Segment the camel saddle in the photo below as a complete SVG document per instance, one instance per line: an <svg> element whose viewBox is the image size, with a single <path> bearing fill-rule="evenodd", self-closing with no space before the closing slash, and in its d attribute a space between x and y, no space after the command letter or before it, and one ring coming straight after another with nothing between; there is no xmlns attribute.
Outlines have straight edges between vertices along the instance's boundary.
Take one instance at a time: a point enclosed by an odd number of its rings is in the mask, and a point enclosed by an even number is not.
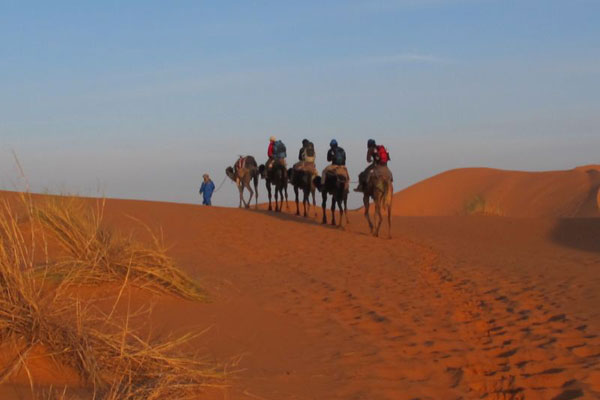
<svg viewBox="0 0 600 400"><path fill-rule="evenodd" d="M392 173L387 166L381 165L377 165L370 174L369 179L370 180L374 179L377 180L381 179L386 180L393 182L393 177Z"/></svg>
<svg viewBox="0 0 600 400"><path fill-rule="evenodd" d="M247 157L242 157L240 156L235 166L236 166L236 170L241 170L245 168L246 158Z"/></svg>
<svg viewBox="0 0 600 400"><path fill-rule="evenodd" d="M345 177L346 179L346 190L349 190L349 185L350 181L348 171L346 167L347 166L335 165L329 165L324 169L323 174L323 180L327 174L332 174Z"/></svg>
<svg viewBox="0 0 600 400"><path fill-rule="evenodd" d="M314 175L317 175L318 173L314 162L305 161L301 161L297 163L293 166L294 170L310 172Z"/></svg>

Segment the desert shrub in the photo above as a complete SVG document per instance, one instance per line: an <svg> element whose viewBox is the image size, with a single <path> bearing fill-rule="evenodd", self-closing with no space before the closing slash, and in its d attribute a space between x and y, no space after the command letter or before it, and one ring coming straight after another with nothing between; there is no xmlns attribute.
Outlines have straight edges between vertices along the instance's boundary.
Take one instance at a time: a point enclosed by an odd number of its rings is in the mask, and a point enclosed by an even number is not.
<svg viewBox="0 0 600 400"><path fill-rule="evenodd" d="M90 305L72 296L71 289L82 279L83 274L65 273L60 281L49 283L47 279L55 265L39 265L35 253L46 247L34 229L22 230L22 223L6 201L0 208L0 342L14 349L14 357L0 370L0 384L5 382L18 371L26 369L33 390L35 383L27 368L27 361L32 349L41 347L58 362L75 370L85 385L91 388L94 398L100 400L184 399L197 398L199 392L209 386L220 386L224 376L210 364L181 356L181 348L197 335L188 335L166 340L147 339L129 327L129 313L121 318L90 312ZM133 259L127 266L129 276L134 276L132 265L136 265L139 282L151 276L153 288L180 288L181 283L165 285L172 276L182 280L181 276L170 270L155 277L153 268L164 267L166 262L152 250L148 250L149 255L127 241L111 242L96 223L70 216L67 207L61 210L49 208L45 209L27 206L31 221L36 215L48 226L54 226L53 230L64 246L72 251L70 264L65 261L59 262L60 267L82 268L87 264L96 271L93 279L104 280L103 274L119 274L114 270L109 270L115 261L123 262L124 254ZM146 276L141 261L149 259L156 263ZM45 398L65 398L65 392L50 392ZM129 283L124 279L123 286Z"/></svg>
<svg viewBox="0 0 600 400"><path fill-rule="evenodd" d="M143 243L130 236L118 234L102 224L104 204L99 204L95 210L79 199L63 197L49 199L34 206L35 221L39 223L50 239L57 242L62 251L50 267L49 272L54 276L68 277L67 281L83 284L95 284L101 282L119 282L127 281L132 285L159 292L166 292L191 300L206 300L205 294L198 284L177 267L167 253L160 239L148 229L151 238L150 243Z"/></svg>
<svg viewBox="0 0 600 400"><path fill-rule="evenodd" d="M499 206L488 203L485 198L481 195L476 195L464 202L464 211L466 215L491 215L500 216L504 215L503 211Z"/></svg>

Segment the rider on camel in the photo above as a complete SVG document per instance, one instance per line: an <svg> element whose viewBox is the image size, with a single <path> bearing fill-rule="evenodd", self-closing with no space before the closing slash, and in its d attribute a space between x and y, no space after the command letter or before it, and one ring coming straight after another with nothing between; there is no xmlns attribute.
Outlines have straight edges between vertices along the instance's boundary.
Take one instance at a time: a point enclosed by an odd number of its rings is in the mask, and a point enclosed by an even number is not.
<svg viewBox="0 0 600 400"><path fill-rule="evenodd" d="M377 166L387 167L387 163L390 159L389 154L385 148L385 147L377 145L374 139L369 139L367 143L367 162L371 164L362 172L359 175L359 182L358 186L353 190L356 192L363 192L366 186L370 176ZM391 171L389 173L391 179Z"/></svg>
<svg viewBox="0 0 600 400"><path fill-rule="evenodd" d="M324 180L328 172L333 172L339 175L344 175L349 183L349 175L346 166L346 154L343 148L339 146L336 139L332 139L330 143L330 148L327 154L327 161L332 163L323 170L322 176Z"/></svg>

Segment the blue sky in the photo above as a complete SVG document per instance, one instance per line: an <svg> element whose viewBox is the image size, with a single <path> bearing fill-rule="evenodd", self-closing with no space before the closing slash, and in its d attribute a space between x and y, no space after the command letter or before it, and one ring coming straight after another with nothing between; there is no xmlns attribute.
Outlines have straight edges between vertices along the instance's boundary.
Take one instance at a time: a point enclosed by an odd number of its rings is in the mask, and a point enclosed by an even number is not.
<svg viewBox="0 0 600 400"><path fill-rule="evenodd" d="M348 152L350 173L356 176L364 166L365 141L371 137L389 146L397 189L447 169L470 166L534 170L563 169L600 161L600 1L423 0L267 1L145 1L2 1L0 9L0 188L11 189L22 185L11 154L17 153L32 190L197 203L197 190L202 172L209 172L218 185L237 154L252 154L264 160L268 136L273 134L284 140L292 157L304 136L314 140L321 169L328 141L335 137ZM220 205L237 204L233 184L227 183L214 199Z"/></svg>

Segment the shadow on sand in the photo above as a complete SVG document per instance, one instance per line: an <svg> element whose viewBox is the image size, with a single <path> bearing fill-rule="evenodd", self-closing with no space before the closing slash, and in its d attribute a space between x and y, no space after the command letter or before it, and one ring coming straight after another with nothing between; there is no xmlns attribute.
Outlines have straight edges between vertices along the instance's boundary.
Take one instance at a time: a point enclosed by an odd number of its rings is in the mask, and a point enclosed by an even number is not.
<svg viewBox="0 0 600 400"><path fill-rule="evenodd" d="M256 209L252 208L248 210L252 212L270 216L281 220L301 223L333 229L344 229L337 226L331 226L330 214L328 212L328 224L326 225L321 224L321 219L322 215L319 211L317 218L314 217L311 210L311 215L307 217L299 216L291 212L295 210L295 205L290 207L290 211L285 211L285 207L281 212L278 212L261 209ZM338 217L337 210L336 212L336 218ZM344 220L344 226L347 224Z"/></svg>
<svg viewBox="0 0 600 400"><path fill-rule="evenodd" d="M320 209L319 210L316 218L312 214L308 217L298 216L292 211L295 211L295 206L290 206L290 212L285 211L279 212L269 211L265 209L250 209L249 211L256 213L270 216L284 221L288 221L306 224L318 227L350 233L371 238L374 236L369 232L367 223L364 219L363 215L350 214L350 223L347 223L344 215L344 219L343 226L331 226L331 219L330 210L327 211L328 215L328 222L325 226L321 223L322 213ZM387 227L380 238L375 239L387 239ZM336 211L336 218L339 217L338 211Z"/></svg>
<svg viewBox="0 0 600 400"><path fill-rule="evenodd" d="M561 245L581 250L600 253L600 218L592 218L567 218L559 219L551 231L550 236L553 241Z"/></svg>

